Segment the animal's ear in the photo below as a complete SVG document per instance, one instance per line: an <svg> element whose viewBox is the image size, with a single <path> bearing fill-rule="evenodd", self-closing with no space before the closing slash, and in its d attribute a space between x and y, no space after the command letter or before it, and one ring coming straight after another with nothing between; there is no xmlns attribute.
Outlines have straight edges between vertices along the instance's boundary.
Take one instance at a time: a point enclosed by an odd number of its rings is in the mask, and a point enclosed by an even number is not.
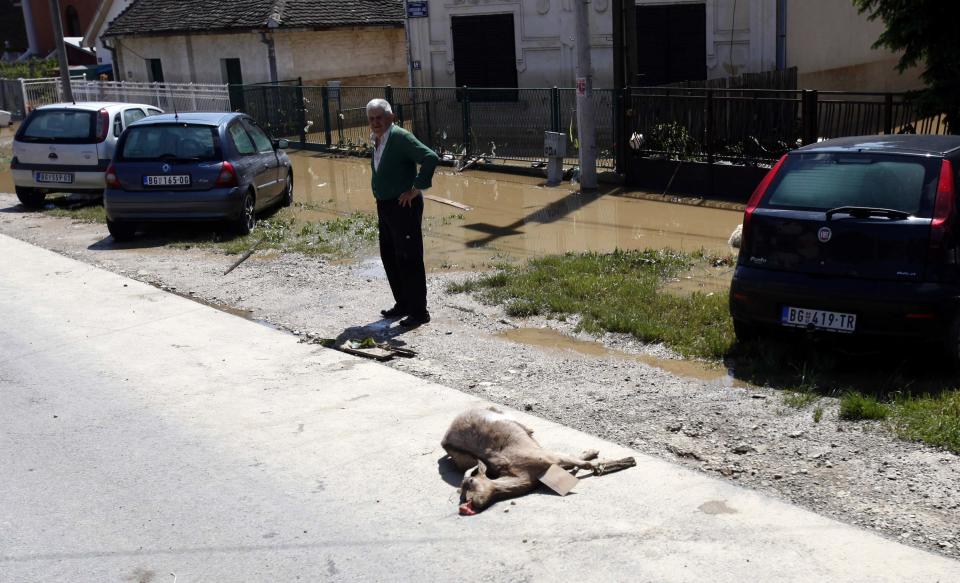
<svg viewBox="0 0 960 583"><path fill-rule="evenodd" d="M487 466L482 461L478 460L477 470L477 474L484 476L486 476L487 468Z"/></svg>

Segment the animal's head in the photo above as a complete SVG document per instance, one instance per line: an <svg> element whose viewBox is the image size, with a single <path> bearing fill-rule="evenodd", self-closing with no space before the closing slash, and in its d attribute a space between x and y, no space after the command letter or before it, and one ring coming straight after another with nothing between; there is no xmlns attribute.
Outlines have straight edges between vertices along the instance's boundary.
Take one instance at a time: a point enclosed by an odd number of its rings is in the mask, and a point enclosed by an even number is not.
<svg viewBox="0 0 960 583"><path fill-rule="evenodd" d="M459 513L466 516L472 516L489 506L493 501L494 494L496 490L493 480L486 476L487 468L483 461L478 461L478 465L465 474L461 487L461 493Z"/></svg>

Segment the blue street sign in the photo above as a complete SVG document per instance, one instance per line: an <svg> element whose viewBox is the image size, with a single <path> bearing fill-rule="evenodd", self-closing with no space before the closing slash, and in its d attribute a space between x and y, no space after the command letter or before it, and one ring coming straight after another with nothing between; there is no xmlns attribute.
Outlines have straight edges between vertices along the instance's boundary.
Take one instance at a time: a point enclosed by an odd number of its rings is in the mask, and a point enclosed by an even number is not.
<svg viewBox="0 0 960 583"><path fill-rule="evenodd" d="M420 1L407 1L407 15L409 18L428 17L428 2L425 0Z"/></svg>

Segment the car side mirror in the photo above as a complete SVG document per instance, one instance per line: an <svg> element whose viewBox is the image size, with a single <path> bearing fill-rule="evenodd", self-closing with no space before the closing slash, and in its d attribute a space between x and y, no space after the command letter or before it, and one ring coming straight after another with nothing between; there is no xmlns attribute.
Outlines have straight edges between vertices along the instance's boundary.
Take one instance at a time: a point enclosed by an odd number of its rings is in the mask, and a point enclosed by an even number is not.
<svg viewBox="0 0 960 583"><path fill-rule="evenodd" d="M273 141L274 148L282 150L289 148L289 142L286 138L282 138Z"/></svg>

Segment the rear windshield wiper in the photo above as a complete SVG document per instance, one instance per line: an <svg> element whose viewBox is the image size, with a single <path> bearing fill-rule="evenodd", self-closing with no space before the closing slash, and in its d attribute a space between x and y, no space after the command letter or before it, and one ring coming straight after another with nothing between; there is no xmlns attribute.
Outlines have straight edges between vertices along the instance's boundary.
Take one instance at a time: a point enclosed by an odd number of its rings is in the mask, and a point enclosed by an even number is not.
<svg viewBox="0 0 960 583"><path fill-rule="evenodd" d="M878 217L886 217L891 219L902 220L911 217L910 213L894 209L871 207L849 206L842 206L831 209L826 212L826 220L831 220L834 214L846 214L858 218L863 218L875 216Z"/></svg>

